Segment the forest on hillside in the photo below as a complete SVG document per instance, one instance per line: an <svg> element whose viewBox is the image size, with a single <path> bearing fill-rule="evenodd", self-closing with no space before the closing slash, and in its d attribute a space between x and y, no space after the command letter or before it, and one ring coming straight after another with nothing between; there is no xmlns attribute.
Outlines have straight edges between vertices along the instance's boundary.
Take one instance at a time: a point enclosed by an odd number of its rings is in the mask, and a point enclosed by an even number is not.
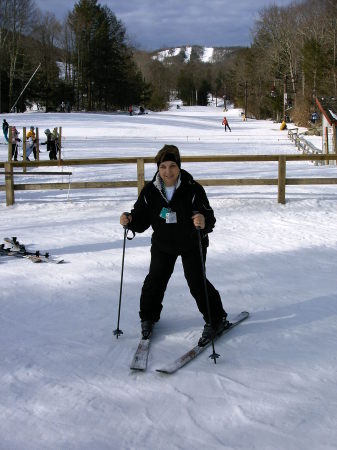
<svg viewBox="0 0 337 450"><path fill-rule="evenodd" d="M69 104L76 110L109 110L124 106L133 102L145 102L149 99L148 87L133 57L133 51L127 40L125 27L122 23L108 7L102 6L95 0L79 0L62 24L50 13L43 14L35 5L33 0L0 0L0 52L1 62L0 73L1 111L9 111L13 105L33 73L39 67L35 75L16 105L16 110L23 111L33 103L41 105L48 111L57 109L62 102Z"/></svg>
<svg viewBox="0 0 337 450"><path fill-rule="evenodd" d="M36 8L33 0L0 0L0 112L9 111L15 103L16 110L23 111L33 103L38 104L47 111L57 110L62 102L67 102L75 110L98 111L109 111L126 108L130 104L139 104L154 110L165 109L169 100L176 96L188 105L206 105L210 95L227 100L244 109L248 115L258 118L270 118L281 120L285 115L298 123L306 123L310 112L315 109L315 96L337 97L337 4L335 0L307 0L295 2L286 7L270 6L261 10L252 30L251 46L244 48L237 48L214 61L206 63L197 58L192 58L186 63L183 58L153 59L153 53L139 49L130 41L126 27L107 6L100 5L97 0L78 0L62 24L51 13L44 14ZM35 71L35 75L20 97L22 91Z"/></svg>

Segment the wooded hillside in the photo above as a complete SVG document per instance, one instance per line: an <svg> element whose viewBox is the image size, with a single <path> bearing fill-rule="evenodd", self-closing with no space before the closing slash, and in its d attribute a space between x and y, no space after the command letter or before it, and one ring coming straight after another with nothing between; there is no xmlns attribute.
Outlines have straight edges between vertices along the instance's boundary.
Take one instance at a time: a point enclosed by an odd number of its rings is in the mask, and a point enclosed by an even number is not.
<svg viewBox="0 0 337 450"><path fill-rule="evenodd" d="M112 110L125 108L130 104L139 104L154 110L165 109L168 101L177 95L187 105L206 105L209 94L232 102L256 118L273 118L280 121L285 116L299 123L307 123L309 113L315 109L315 95L332 97L337 95L336 47L337 41L337 3L333 0L307 0L285 7L271 6L262 10L254 26L251 45L246 48L234 48L230 51L217 51L217 57L205 62L200 56L204 50L199 46L193 46L188 60L182 51L169 58L158 57L159 52L148 52L135 48L130 41L125 26L108 7L100 5L97 0L79 0L62 25L52 14L43 14L36 9L33 0L0 0L0 111L9 111L36 69L41 64L36 74L15 106L20 111L35 102L48 110L56 110L63 101L76 110Z"/></svg>

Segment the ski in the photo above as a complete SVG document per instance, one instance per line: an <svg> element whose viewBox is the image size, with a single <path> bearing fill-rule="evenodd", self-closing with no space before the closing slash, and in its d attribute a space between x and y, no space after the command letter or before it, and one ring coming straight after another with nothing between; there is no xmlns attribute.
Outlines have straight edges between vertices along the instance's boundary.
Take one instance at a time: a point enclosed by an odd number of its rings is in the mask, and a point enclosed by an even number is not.
<svg viewBox="0 0 337 450"><path fill-rule="evenodd" d="M131 370L145 371L147 367L147 363L149 354L151 339L151 337L147 339L140 339L138 346L134 354L130 367Z"/></svg>
<svg viewBox="0 0 337 450"><path fill-rule="evenodd" d="M12 251L8 248L5 248L3 243L2 245L1 243L0 248L0 255L3 256L16 256L13 254L17 252L10 252Z"/></svg>
<svg viewBox="0 0 337 450"><path fill-rule="evenodd" d="M211 341L201 348L198 344L190 350L174 361L159 369L156 369L157 372L168 374L172 374L194 359L200 354L207 348L211 345ZM228 318L231 325L227 328L220 334L214 338L214 341L220 337L227 333L236 326L249 317L249 313L245 311L240 313L232 318Z"/></svg>
<svg viewBox="0 0 337 450"><path fill-rule="evenodd" d="M18 241L16 237L10 238L6 238L8 237L4 238L4 242L11 245L11 250L14 251L18 252L21 251L21 252L25 251L25 246Z"/></svg>
<svg viewBox="0 0 337 450"><path fill-rule="evenodd" d="M19 242L16 237L8 238L7 237L3 239L6 243L11 245L11 249L7 249L12 253L8 256L14 256L23 257L28 259L34 262L44 262L58 264L65 262L63 261L65 260L56 258L50 256L48 252L42 255L40 251L33 252L27 251L25 245ZM15 252L18 255L14 255Z"/></svg>
<svg viewBox="0 0 337 450"><path fill-rule="evenodd" d="M0 247L0 256L5 256L21 258L25 258L30 260L35 263L43 262L42 261L39 257L38 257L34 255L26 255L23 253L16 251L11 250L13 249L8 248L4 248L4 244L1 244Z"/></svg>
<svg viewBox="0 0 337 450"><path fill-rule="evenodd" d="M64 263L64 259L60 259L53 257L50 256L49 253L42 254L38 251L34 253L28 252L27 251L25 256L29 259L33 260L35 259L40 260L40 262L52 263L55 264L60 264Z"/></svg>

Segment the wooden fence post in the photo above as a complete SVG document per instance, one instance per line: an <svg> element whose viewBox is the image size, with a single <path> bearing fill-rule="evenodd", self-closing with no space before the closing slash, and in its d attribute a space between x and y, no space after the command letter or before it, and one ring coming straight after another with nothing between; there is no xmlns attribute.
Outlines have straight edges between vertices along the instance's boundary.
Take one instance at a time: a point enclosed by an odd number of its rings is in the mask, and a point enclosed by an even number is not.
<svg viewBox="0 0 337 450"><path fill-rule="evenodd" d="M27 142L26 131L26 127L23 127L22 145L23 153L23 161L25 162L27 158ZM23 172L25 173L27 170L26 166L23 167Z"/></svg>
<svg viewBox="0 0 337 450"><path fill-rule="evenodd" d="M12 126L9 126L8 133L8 161L11 161L12 159Z"/></svg>
<svg viewBox="0 0 337 450"><path fill-rule="evenodd" d="M62 139L62 127L59 127L59 138L58 142L59 148L59 153L58 158L60 162L62 158L61 153L61 149L62 145L61 147Z"/></svg>
<svg viewBox="0 0 337 450"><path fill-rule="evenodd" d="M285 196L286 176L286 158L283 154L282 156L279 156L278 165L278 203L286 204L285 203Z"/></svg>
<svg viewBox="0 0 337 450"><path fill-rule="evenodd" d="M325 127L325 134L326 150L326 154L329 154L329 138L328 127ZM329 165L330 163L331 162L327 159L325 162L326 165Z"/></svg>
<svg viewBox="0 0 337 450"><path fill-rule="evenodd" d="M5 174L6 172L5 179L6 199L6 206L10 206L14 204L15 203L14 190L14 184L13 167L12 162L5 162L4 164Z"/></svg>
<svg viewBox="0 0 337 450"><path fill-rule="evenodd" d="M36 144L35 143L36 147L36 158L38 162L40 160L39 153L40 153L39 148L40 144L39 139L39 129L40 128L36 127L36 142L35 140Z"/></svg>
<svg viewBox="0 0 337 450"><path fill-rule="evenodd" d="M142 158L137 158L137 180L138 196L145 184L144 162L144 159Z"/></svg>
<svg viewBox="0 0 337 450"><path fill-rule="evenodd" d="M336 124L333 124L332 127L332 153L336 154L337 152L337 143L336 128ZM337 164L337 162L336 160L332 160L331 162L330 160L330 164Z"/></svg>

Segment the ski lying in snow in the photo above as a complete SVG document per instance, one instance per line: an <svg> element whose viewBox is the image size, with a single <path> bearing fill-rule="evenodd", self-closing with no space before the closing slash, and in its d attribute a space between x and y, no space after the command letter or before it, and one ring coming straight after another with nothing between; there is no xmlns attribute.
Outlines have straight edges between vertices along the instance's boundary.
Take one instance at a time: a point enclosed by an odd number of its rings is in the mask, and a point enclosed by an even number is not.
<svg viewBox="0 0 337 450"><path fill-rule="evenodd" d="M44 254L42 254L38 251L34 253L30 252L25 252L27 253L23 256L33 261L36 260L38 261L36 262L43 262L56 264L60 264L64 263L64 259L60 259L53 257L50 256L48 252Z"/></svg>
<svg viewBox="0 0 337 450"><path fill-rule="evenodd" d="M10 248L4 248L4 244L1 244L0 247L0 256L5 256L21 258L25 258L30 260L35 263L43 262L42 261L42 260L34 255L27 255L21 252L15 251L14 251Z"/></svg>
<svg viewBox="0 0 337 450"><path fill-rule="evenodd" d="M25 246L18 241L16 237L11 238L3 238L6 243L11 245L11 249L3 249L6 250L10 250L8 256L14 256L26 258L34 262L44 262L58 264L65 262L63 261L65 260L52 257L47 253L43 254L39 251L33 252L27 251Z"/></svg>
<svg viewBox="0 0 337 450"><path fill-rule="evenodd" d="M167 374L171 374L175 372L182 367L195 358L211 345L211 341L202 347L198 345L195 346L190 350L177 359L173 362L166 365L159 369L156 369L156 371ZM227 333L233 328L249 317L249 313L245 311L240 313L232 318L228 318L231 325L227 328L220 334L214 338L214 341L220 337Z"/></svg>
<svg viewBox="0 0 337 450"><path fill-rule="evenodd" d="M16 237L10 238L6 238L8 237L4 238L4 242L11 245L11 250L13 251L20 252L20 251L22 252L26 250L24 245L19 242Z"/></svg>

